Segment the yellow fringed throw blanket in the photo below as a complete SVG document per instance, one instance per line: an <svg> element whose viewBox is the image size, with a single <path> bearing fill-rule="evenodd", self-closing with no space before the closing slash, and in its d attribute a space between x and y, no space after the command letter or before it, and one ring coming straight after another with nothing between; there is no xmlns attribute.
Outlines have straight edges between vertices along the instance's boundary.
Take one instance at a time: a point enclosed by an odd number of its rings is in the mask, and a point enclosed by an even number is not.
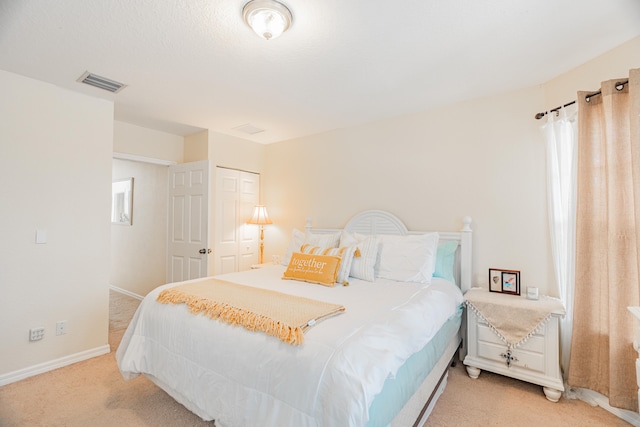
<svg viewBox="0 0 640 427"><path fill-rule="evenodd" d="M345 311L345 306L338 305L264 289L241 285L216 279L210 279L202 281L180 285L162 291L156 300L161 303L186 304L192 314L203 314L214 320L220 320L232 325L239 325L251 331L259 331L275 337L286 343L293 345L301 345L304 341L304 332L318 321Z"/></svg>

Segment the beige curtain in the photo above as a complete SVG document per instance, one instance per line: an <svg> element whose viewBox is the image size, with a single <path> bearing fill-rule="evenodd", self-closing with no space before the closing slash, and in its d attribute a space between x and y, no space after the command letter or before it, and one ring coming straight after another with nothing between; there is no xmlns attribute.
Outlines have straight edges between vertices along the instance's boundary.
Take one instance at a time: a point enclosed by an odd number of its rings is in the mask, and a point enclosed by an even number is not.
<svg viewBox="0 0 640 427"><path fill-rule="evenodd" d="M630 71L629 82L620 91L618 83L627 79L610 80L602 84L601 95L592 96L588 103L584 97L590 92L578 92L578 163L576 249L576 270L574 322L568 383L572 386L593 390L609 397L610 406L638 411L638 391L635 372L635 359L639 356L632 347L635 330L634 319L626 307L640 304L640 68Z"/></svg>

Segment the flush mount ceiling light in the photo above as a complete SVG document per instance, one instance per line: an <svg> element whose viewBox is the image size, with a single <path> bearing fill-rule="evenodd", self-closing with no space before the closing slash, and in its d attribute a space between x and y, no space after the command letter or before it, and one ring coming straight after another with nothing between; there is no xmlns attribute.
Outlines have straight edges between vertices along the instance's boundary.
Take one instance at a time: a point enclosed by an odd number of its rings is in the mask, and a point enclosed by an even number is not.
<svg viewBox="0 0 640 427"><path fill-rule="evenodd" d="M243 7L243 16L245 21L253 30L257 34L266 40L275 39L288 29L292 21L292 16L290 10L283 4L275 0L251 0Z"/></svg>

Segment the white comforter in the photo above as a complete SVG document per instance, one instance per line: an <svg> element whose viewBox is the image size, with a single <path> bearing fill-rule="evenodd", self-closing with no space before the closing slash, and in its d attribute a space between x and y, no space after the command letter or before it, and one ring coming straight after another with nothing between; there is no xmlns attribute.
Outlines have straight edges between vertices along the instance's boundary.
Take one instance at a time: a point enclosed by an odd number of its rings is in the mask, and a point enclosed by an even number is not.
<svg viewBox="0 0 640 427"><path fill-rule="evenodd" d="M292 346L259 332L253 332L189 313L184 305L164 305L155 301L159 291L176 284L164 285L151 292L142 302L126 332L116 355L120 371L127 380L145 373L177 400L204 419L216 419L216 426L364 426L368 419L368 408L388 377L393 376L406 359L426 344L463 301L461 291L452 283L437 278L429 285L396 282L380 279L374 283L352 279L350 286L330 288L304 282L281 280L284 266L274 266L265 268L219 276L220 279L345 305L346 312L320 322L306 332L303 346Z"/></svg>

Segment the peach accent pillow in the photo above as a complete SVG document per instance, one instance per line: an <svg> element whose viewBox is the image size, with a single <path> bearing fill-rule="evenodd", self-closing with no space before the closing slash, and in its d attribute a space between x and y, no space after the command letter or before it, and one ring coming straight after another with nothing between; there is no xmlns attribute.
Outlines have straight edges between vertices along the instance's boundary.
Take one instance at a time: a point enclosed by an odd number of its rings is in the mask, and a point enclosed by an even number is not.
<svg viewBox="0 0 640 427"><path fill-rule="evenodd" d="M293 280L299 280L308 282L321 284L327 286L332 287L336 284L341 258L337 256L309 254L294 252L282 279Z"/></svg>
<svg viewBox="0 0 640 427"><path fill-rule="evenodd" d="M346 286L349 284L348 279L350 272L352 262L355 256L360 257L360 252L356 254L357 248L356 246L343 247L339 248L333 248L331 247L325 248L318 246L314 246L310 244L303 244L300 249L300 253L337 256L341 258L340 266L338 272L337 282Z"/></svg>

